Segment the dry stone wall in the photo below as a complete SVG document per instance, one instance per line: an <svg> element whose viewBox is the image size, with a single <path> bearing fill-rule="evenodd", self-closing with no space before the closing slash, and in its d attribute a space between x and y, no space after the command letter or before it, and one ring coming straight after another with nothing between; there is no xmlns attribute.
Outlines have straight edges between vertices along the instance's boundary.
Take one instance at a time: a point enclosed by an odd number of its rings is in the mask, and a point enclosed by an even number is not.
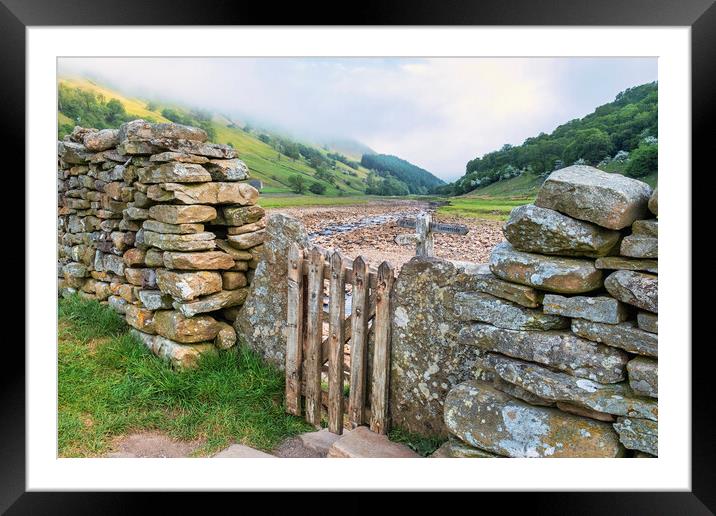
<svg viewBox="0 0 716 516"><path fill-rule="evenodd" d="M542 185L534 204L514 209L504 227L505 241L494 248L488 265L450 264L436 260L415 259L402 270L394 291L391 389L392 423L421 434L451 436L438 455L458 457L592 457L655 456L658 452L658 193L642 182L581 165L555 171Z"/></svg>
<svg viewBox="0 0 716 516"><path fill-rule="evenodd" d="M66 296L76 292L85 297L107 303L124 316L136 335L153 352L177 367L191 367L200 354L234 346L237 339L233 324L240 307L244 302L264 241L264 210L257 205L259 192L247 182L249 172L232 147L208 142L206 132L201 129L177 124L156 124L136 120L122 125L119 129L96 130L77 127L64 141L58 142L58 260L59 294Z"/></svg>

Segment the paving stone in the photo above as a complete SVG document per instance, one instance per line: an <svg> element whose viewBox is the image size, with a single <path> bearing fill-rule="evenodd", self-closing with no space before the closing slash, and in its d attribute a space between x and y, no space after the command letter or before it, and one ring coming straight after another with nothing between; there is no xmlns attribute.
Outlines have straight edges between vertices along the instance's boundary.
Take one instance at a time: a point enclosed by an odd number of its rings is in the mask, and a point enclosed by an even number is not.
<svg viewBox="0 0 716 516"><path fill-rule="evenodd" d="M405 445L389 441L387 436L378 434L370 431L367 427L359 427L343 436L330 447L327 456L330 458L419 458L420 456Z"/></svg>
<svg viewBox="0 0 716 516"><path fill-rule="evenodd" d="M240 444L233 444L213 456L215 458L276 458L276 457L256 449Z"/></svg>

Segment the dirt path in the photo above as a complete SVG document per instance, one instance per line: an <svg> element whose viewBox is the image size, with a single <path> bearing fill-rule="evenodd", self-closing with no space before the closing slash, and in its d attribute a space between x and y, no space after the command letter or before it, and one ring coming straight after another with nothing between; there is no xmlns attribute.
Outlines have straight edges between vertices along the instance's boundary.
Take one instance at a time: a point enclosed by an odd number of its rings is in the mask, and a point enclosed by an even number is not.
<svg viewBox="0 0 716 516"><path fill-rule="evenodd" d="M397 245L393 239L399 234L409 233L413 230L398 227L396 221L405 216L413 216L421 211L435 208L426 202L409 200L405 201L392 200L345 206L285 208L276 208L267 211L285 213L301 220L315 243L330 249L336 249L350 258L361 255L376 267L382 260L389 260L397 269L414 256L414 247ZM435 221L466 224L470 229L468 235L435 234L435 255L447 259L480 263L487 261L491 249L503 239L502 222L450 216L432 215Z"/></svg>

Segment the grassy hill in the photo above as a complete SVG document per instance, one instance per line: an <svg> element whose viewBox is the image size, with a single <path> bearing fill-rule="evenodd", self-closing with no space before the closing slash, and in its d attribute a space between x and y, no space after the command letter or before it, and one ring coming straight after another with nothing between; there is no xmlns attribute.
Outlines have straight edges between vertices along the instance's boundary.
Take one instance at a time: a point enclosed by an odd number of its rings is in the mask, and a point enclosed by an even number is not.
<svg viewBox="0 0 716 516"><path fill-rule="evenodd" d="M232 145L249 168L253 178L262 180L264 187L263 193L290 193L289 178L295 175L302 176L309 185L315 182L325 185L325 196L349 196L364 195L366 187L364 180L368 175L369 171L361 165L354 169L339 161L329 160L332 164L330 171L334 177L334 181L314 177L317 171L304 156L290 157L278 151L269 144L259 139L259 135L254 131L246 132L227 116L223 114L213 114L207 123L214 133L213 141ZM84 78L61 78L59 83L70 88L92 93L105 101L115 99L123 105L129 119L142 118L156 122L170 122L162 113L163 109L170 108L187 116L192 114L186 107L128 97L108 87ZM61 110L58 113L58 126L72 126L76 123ZM308 143L304 143L327 157L328 151Z"/></svg>

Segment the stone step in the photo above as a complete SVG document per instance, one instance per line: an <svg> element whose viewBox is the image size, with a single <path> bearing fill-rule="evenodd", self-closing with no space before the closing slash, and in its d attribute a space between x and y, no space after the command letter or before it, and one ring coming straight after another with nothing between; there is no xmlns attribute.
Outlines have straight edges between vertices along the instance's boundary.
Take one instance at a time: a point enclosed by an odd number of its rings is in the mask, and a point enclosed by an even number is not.
<svg viewBox="0 0 716 516"><path fill-rule="evenodd" d="M275 458L274 456L247 446L240 444L233 444L214 455L214 458Z"/></svg>
<svg viewBox="0 0 716 516"><path fill-rule="evenodd" d="M375 433L371 431L366 427L359 427L336 440L330 447L327 456L329 458L419 458L419 455L406 446L398 443L391 442L386 436Z"/></svg>
<svg viewBox="0 0 716 516"><path fill-rule="evenodd" d="M351 432L345 430L342 435L331 433L327 428L319 431L309 432L299 435L299 438L301 442L305 447L315 451L325 457L326 457L332 445L337 441L348 435Z"/></svg>

